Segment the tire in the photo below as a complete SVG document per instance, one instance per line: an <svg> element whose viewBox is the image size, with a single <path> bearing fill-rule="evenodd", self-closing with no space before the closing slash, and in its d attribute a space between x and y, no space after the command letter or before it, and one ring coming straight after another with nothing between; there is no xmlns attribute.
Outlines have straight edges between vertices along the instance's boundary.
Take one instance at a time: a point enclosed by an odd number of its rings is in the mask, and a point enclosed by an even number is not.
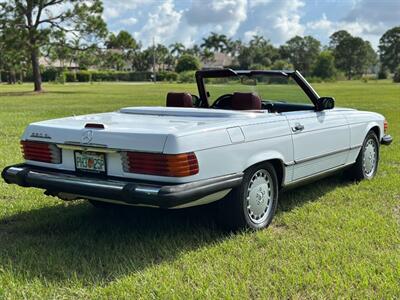
<svg viewBox="0 0 400 300"><path fill-rule="evenodd" d="M267 162L253 166L245 171L241 186L234 189L225 198L218 202L218 219L223 226L231 230L237 230L246 229L257 230L265 228L270 224L274 216L277 207L278 199L278 182L276 172L272 164Z"/></svg>
<svg viewBox="0 0 400 300"><path fill-rule="evenodd" d="M369 131L365 138L359 154L357 158L355 163L349 170L348 174L351 179L358 181L365 180L363 179L371 180L375 175L377 171L379 162L379 142L375 132Z"/></svg>

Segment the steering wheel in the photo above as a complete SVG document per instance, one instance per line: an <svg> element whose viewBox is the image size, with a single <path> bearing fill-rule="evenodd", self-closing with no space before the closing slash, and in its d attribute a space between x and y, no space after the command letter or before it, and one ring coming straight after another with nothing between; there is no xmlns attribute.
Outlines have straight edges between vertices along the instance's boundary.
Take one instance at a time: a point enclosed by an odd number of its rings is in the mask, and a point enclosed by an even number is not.
<svg viewBox="0 0 400 300"><path fill-rule="evenodd" d="M228 102L233 96L233 94L227 93L229 94L225 94L218 97L210 107L211 108L229 108L231 104L230 101ZM228 103L224 103L225 100ZM221 106L219 105L222 104Z"/></svg>

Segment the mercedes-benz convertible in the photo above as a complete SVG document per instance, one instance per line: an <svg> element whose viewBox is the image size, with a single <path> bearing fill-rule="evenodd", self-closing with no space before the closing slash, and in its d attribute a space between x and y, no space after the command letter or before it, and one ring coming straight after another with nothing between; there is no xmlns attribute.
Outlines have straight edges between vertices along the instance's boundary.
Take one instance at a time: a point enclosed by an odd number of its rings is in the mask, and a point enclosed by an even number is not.
<svg viewBox="0 0 400 300"><path fill-rule="evenodd" d="M46 195L56 196L64 200L85 199L98 206L105 203L178 209L214 202L220 218L231 228L261 229L269 225L276 211L279 193L286 188L317 179L338 170L345 169L355 180L372 179L378 170L380 144L390 145L392 138L387 133L387 123L381 114L346 108L335 108L333 97L321 97L298 71L236 71L229 69L197 71L196 76L198 96L185 92L170 92L166 98L166 107L128 107L112 112L69 117L33 123L26 128L21 140L22 151L25 162L7 167L1 172L6 183L45 190Z"/></svg>

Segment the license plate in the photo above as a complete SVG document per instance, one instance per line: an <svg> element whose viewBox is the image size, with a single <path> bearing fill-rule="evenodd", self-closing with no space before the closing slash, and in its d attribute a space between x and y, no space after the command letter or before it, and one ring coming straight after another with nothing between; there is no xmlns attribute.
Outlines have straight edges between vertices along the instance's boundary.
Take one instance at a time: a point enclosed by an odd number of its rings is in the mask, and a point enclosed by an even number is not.
<svg viewBox="0 0 400 300"><path fill-rule="evenodd" d="M106 171L105 154L101 153L75 151L75 164L76 170L81 171L100 173L105 173Z"/></svg>

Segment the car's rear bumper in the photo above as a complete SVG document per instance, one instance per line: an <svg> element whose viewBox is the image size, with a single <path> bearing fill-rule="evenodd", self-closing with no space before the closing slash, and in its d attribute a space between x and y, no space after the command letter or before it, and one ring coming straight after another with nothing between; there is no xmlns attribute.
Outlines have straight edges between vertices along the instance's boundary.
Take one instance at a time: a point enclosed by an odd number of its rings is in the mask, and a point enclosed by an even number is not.
<svg viewBox="0 0 400 300"><path fill-rule="evenodd" d="M7 167L2 171L2 176L5 181L10 184L15 184L25 187L33 187L48 190L50 194L65 193L90 198L106 199L123 202L129 204L135 204L156 206L166 208L174 207L186 204L200 199L206 196L236 187L242 182L243 173L226 175L188 183L176 184L141 181L130 181L119 178L100 178L89 176L83 176L75 174L71 172L47 169L24 164L20 164Z"/></svg>
<svg viewBox="0 0 400 300"><path fill-rule="evenodd" d="M390 135L385 135L382 137L381 144L386 145L390 145L392 143L393 139Z"/></svg>

